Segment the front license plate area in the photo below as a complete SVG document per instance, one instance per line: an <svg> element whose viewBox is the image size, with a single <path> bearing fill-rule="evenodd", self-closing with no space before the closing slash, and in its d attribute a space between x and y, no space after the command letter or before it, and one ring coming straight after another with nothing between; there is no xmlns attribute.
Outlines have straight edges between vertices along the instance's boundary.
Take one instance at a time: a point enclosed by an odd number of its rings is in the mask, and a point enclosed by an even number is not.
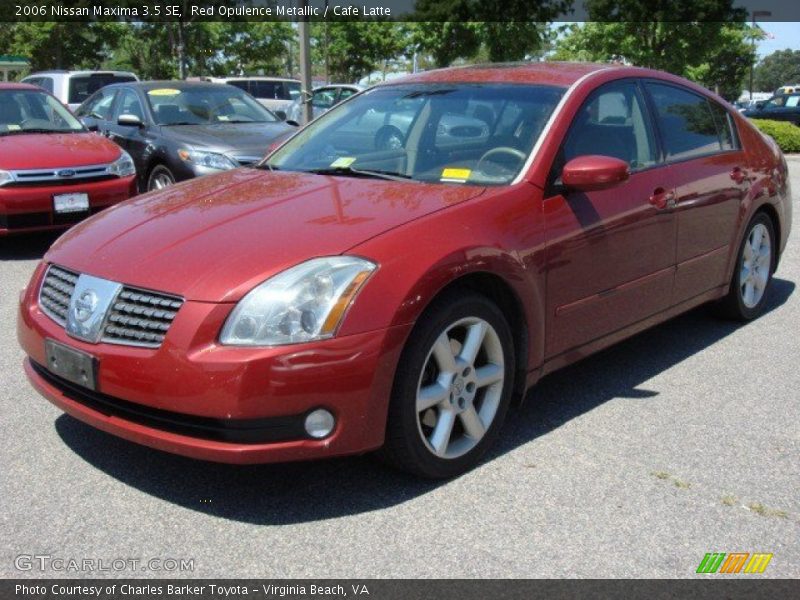
<svg viewBox="0 0 800 600"><path fill-rule="evenodd" d="M80 212L87 212L89 209L89 198L87 193L68 193L53 196L54 208L54 212L58 214L64 214Z"/></svg>
<svg viewBox="0 0 800 600"><path fill-rule="evenodd" d="M46 367L52 373L66 380L92 390L96 390L96 380L98 360L93 356L51 340L47 338L45 345L47 363Z"/></svg>

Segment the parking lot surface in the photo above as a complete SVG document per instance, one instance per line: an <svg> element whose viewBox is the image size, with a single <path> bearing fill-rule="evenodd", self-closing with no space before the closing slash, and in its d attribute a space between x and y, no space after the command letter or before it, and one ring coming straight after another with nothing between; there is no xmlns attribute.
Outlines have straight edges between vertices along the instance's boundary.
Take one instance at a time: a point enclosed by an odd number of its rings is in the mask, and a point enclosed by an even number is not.
<svg viewBox="0 0 800 600"><path fill-rule="evenodd" d="M701 308L546 378L509 417L500 441L480 467L459 479L442 483L422 482L387 469L368 457L283 465L239 467L198 462L141 447L99 432L65 415L35 393L24 377L14 332L18 294L54 236L0 239L0 323L6 335L0 349L0 574L4 577L157 576L240 577L692 577L706 552L766 552L774 555L764 575L745 576L800 577L800 291L800 227L797 223L770 292L766 315L746 326L716 319ZM193 559L193 571L155 571L158 562L119 571L58 571L19 559L19 555L95 561L95 569L116 560ZM794 196L800 195L800 158L790 158Z"/></svg>

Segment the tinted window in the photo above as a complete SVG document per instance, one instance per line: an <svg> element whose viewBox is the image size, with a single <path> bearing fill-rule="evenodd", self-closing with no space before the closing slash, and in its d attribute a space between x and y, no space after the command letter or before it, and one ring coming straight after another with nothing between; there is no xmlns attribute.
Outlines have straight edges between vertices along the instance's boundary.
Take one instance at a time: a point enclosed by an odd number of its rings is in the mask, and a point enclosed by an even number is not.
<svg viewBox="0 0 800 600"><path fill-rule="evenodd" d="M719 135L719 138L722 150L733 150L738 148L737 140L734 134L735 129L730 114L721 106L713 101L709 103Z"/></svg>
<svg viewBox="0 0 800 600"><path fill-rule="evenodd" d="M250 93L257 98L266 99L289 100L293 99L299 94L300 84L292 84L291 82L273 81L254 80L250 82ZM292 95L292 91L295 86L297 93Z"/></svg>
<svg viewBox="0 0 800 600"><path fill-rule="evenodd" d="M709 102L702 96L673 86L649 83L648 87L655 106L659 127L668 159L679 160L720 152L723 148Z"/></svg>
<svg viewBox="0 0 800 600"><path fill-rule="evenodd" d="M249 92L250 90L249 82L246 80L232 80L227 82L228 84L243 90Z"/></svg>
<svg viewBox="0 0 800 600"><path fill-rule="evenodd" d="M53 94L54 87L52 78L48 77L33 77L22 80L25 83L35 85L40 87Z"/></svg>
<svg viewBox="0 0 800 600"><path fill-rule="evenodd" d="M648 123L641 95L636 83L612 83L595 92L581 108L573 121L563 147L560 167L573 158L585 155L601 155L614 157L628 162L633 170L653 166L657 161L657 153L653 133Z"/></svg>
<svg viewBox="0 0 800 600"><path fill-rule="evenodd" d="M312 106L319 108L329 108L334 104L336 93L336 89L322 89L314 92L312 96Z"/></svg>
<svg viewBox="0 0 800 600"><path fill-rule="evenodd" d="M89 117L109 121L111 120L111 111L114 98L116 94L116 90L103 90L97 93L76 110L76 115L80 117Z"/></svg>
<svg viewBox="0 0 800 600"><path fill-rule="evenodd" d="M76 76L71 77L69 84L68 103L73 104L79 104L83 102L95 92L110 84L136 81L134 77L101 73L96 74Z"/></svg>
<svg viewBox="0 0 800 600"><path fill-rule="evenodd" d="M351 89L345 88L346 89L341 89L340 92L337 102L341 102L350 97L356 93L358 93L356 91Z"/></svg>

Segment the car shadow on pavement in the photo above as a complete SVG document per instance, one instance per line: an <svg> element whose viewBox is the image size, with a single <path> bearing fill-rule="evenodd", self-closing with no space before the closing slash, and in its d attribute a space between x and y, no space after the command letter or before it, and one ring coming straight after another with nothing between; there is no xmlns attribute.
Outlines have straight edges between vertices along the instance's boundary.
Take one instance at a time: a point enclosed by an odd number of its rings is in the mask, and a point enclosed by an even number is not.
<svg viewBox="0 0 800 600"><path fill-rule="evenodd" d="M0 261L32 260L42 258L50 247L63 232L60 231L56 232L46 232L34 233L25 235L0 237Z"/></svg>
<svg viewBox="0 0 800 600"><path fill-rule="evenodd" d="M222 518L251 523L272 525L315 521L366 512L404 503L448 483L423 481L388 468L369 457L354 457L290 464L246 466L234 466L203 462L165 453L134 444L92 428L66 415L61 415L55 423L57 433L74 452L97 469L145 493L178 505ZM484 468L495 459L612 399L622 398L649 401L658 396L658 391L638 388L642 383L719 341L743 326L738 323L716 319L701 307L544 378L531 392L523 405L514 408L498 442L478 469ZM775 278L765 311L772 311L785 303L796 287L793 282Z"/></svg>

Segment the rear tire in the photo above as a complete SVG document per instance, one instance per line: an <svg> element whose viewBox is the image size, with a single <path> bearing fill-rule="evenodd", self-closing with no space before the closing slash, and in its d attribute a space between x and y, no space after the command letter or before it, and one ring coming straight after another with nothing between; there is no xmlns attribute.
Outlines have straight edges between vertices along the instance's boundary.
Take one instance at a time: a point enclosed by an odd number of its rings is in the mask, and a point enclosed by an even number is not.
<svg viewBox="0 0 800 600"><path fill-rule="evenodd" d="M775 252L777 245L774 226L770 217L765 212L757 212L748 225L745 236L738 251L737 260L728 294L719 304L719 313L726 318L743 321L749 321L759 316L763 311L775 265Z"/></svg>
<svg viewBox="0 0 800 600"><path fill-rule="evenodd" d="M445 294L429 308L414 328L401 355L395 378L389 409L385 445L378 453L385 461L400 469L425 478L438 479L459 475L475 466L488 447L496 440L507 412L514 387L515 365L513 340L509 326L500 309L483 296L464 289Z"/></svg>

